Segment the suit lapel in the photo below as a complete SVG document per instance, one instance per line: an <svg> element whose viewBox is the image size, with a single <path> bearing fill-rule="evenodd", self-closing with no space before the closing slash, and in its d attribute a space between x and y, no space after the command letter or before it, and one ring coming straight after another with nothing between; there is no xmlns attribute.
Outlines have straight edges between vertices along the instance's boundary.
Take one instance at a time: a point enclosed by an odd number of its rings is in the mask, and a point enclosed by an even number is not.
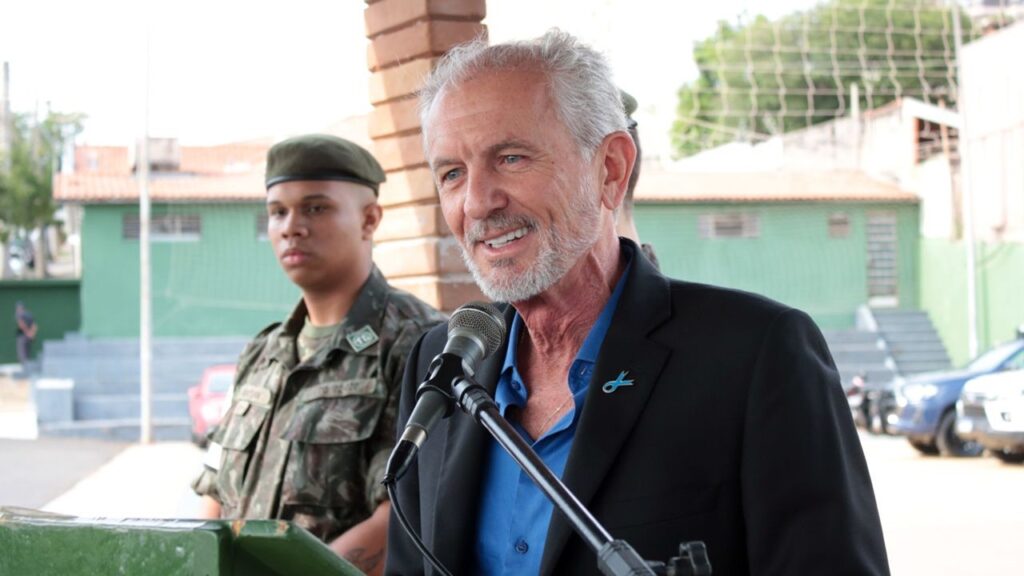
<svg viewBox="0 0 1024 576"><path fill-rule="evenodd" d="M473 546L476 541L475 531L486 448L489 437L487 431L462 410L458 410L446 420L447 428L435 506L433 533L435 537L434 549L440 560L455 574L468 573L468 560L473 557ZM496 352L483 361L476 374L476 380L493 396L504 360L508 344L508 331L516 310L509 305L505 311L506 339Z"/></svg>
<svg viewBox="0 0 1024 576"><path fill-rule="evenodd" d="M563 482L584 506L588 507L614 462L643 410L669 356L669 349L648 339L648 335L671 315L668 282L634 248L632 268L598 358L563 477ZM555 510L550 523L540 570L540 574L551 574L573 530L563 515ZM611 393L604 393L602 384L616 380L625 371L624 379L633 381L633 385L620 387ZM624 241L623 249L630 245Z"/></svg>

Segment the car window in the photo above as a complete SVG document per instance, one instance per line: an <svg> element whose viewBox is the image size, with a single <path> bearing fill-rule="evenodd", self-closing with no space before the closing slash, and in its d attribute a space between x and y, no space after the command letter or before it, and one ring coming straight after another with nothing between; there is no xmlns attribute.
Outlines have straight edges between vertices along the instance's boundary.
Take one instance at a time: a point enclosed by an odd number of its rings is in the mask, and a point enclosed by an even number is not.
<svg viewBox="0 0 1024 576"><path fill-rule="evenodd" d="M230 372L215 372L210 378L208 384L208 391L211 393L226 393L231 387L233 383L234 374Z"/></svg>
<svg viewBox="0 0 1024 576"><path fill-rule="evenodd" d="M1019 343L1013 342L992 349L984 353L969 363L968 370L979 372L990 372L996 370L1005 361L1010 357L1021 352L1021 348Z"/></svg>
<svg viewBox="0 0 1024 576"><path fill-rule="evenodd" d="M1020 350L1004 364L1003 370L1020 370L1024 369L1024 349Z"/></svg>

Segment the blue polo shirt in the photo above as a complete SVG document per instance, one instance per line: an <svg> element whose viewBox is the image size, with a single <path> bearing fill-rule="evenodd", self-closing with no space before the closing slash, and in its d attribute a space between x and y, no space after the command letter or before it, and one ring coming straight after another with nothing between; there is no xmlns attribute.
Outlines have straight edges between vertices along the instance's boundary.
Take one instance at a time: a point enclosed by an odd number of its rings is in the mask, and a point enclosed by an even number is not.
<svg viewBox="0 0 1024 576"><path fill-rule="evenodd" d="M492 438L488 446L480 498L474 574L499 575L538 574L553 505L529 477ZM511 423L557 476L562 477L599 351L609 327L631 265L631 261L626 267L612 294L583 343L569 371L568 382L574 402L569 411L539 438L533 441L517 422ZM525 325L517 312L512 324L506 357L495 393L495 400L502 415L506 417L510 406L522 407L526 404L527 392L516 363L519 337Z"/></svg>

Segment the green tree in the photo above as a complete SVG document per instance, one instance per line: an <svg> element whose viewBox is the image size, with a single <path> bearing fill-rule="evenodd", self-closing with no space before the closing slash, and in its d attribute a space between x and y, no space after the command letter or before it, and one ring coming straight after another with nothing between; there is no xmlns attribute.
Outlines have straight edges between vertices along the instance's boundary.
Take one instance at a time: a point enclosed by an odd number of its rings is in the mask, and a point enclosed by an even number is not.
<svg viewBox="0 0 1024 576"><path fill-rule="evenodd" d="M675 152L682 157L731 141L752 141L826 121L850 113L850 85L858 84L860 109L876 108L902 96L913 96L929 102L955 102L956 79L953 16L945 0L829 0L809 9L772 20L759 16L739 24L720 22L716 33L694 46L693 56L700 73L696 80L680 88L676 119L671 131ZM970 20L962 16L964 42L971 30Z"/></svg>
<svg viewBox="0 0 1024 576"><path fill-rule="evenodd" d="M4 158L0 158L0 240L4 247L2 274L6 278L10 273L8 256L15 239L28 238L30 231L39 230L39 240L34 250L37 277L45 277L48 247L45 241L47 228L54 223L55 205L52 195L53 176L60 168L61 156L66 144L81 132L84 115L77 113L70 114L51 112L40 122L27 115L17 114L13 117L11 146Z"/></svg>

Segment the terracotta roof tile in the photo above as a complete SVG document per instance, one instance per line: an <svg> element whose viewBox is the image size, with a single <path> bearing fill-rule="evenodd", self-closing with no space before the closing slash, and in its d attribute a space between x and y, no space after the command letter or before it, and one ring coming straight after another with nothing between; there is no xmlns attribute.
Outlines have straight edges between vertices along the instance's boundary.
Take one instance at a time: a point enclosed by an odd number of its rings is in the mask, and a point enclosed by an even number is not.
<svg viewBox="0 0 1024 576"><path fill-rule="evenodd" d="M77 146L75 150L75 173L124 174L131 174L131 169L127 147L101 146Z"/></svg>
<svg viewBox="0 0 1024 576"><path fill-rule="evenodd" d="M201 147L195 146L180 146L180 155L179 172L195 174L233 174L262 171L265 164L266 155L270 146L270 142L250 142ZM132 174L134 160L128 147L82 145L75 148L75 173Z"/></svg>
<svg viewBox="0 0 1024 576"><path fill-rule="evenodd" d="M181 147L180 171L185 173L208 174L233 174L253 172L262 172L264 168L269 144L228 144L219 146L201 147Z"/></svg>
<svg viewBox="0 0 1024 576"><path fill-rule="evenodd" d="M149 191L151 200L164 202L187 201L261 201L266 197L262 172L234 175L212 176L165 176L157 175L150 180ZM90 203L105 203L136 202L139 196L138 182L133 176L92 174L59 174L54 182L54 199L59 202Z"/></svg>
<svg viewBox="0 0 1024 576"><path fill-rule="evenodd" d="M156 201L218 201L263 200L265 193L263 175L266 154L271 142L254 141L249 142L200 147L180 147L180 169L175 172L152 172L150 183L150 197ZM127 147L98 146L78 146L76 150L75 172L58 174L54 181L53 192L55 201L89 203L138 201L138 183L132 171L131 156Z"/></svg>

